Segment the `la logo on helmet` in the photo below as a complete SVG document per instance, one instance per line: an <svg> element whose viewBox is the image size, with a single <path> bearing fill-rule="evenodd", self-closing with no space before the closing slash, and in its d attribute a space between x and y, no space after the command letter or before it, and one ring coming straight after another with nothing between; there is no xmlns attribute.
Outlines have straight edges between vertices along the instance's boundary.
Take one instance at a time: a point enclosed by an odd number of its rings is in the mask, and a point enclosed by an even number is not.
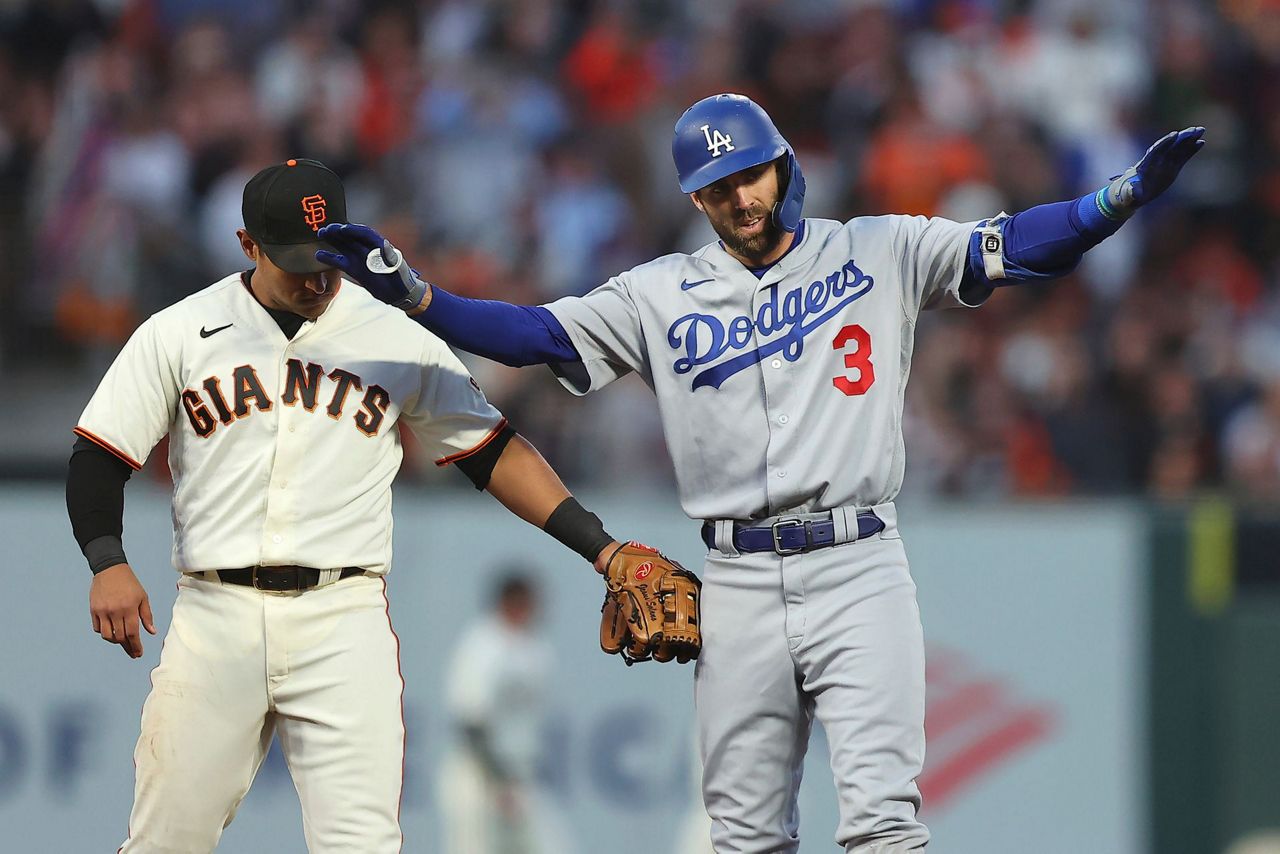
<svg viewBox="0 0 1280 854"><path fill-rule="evenodd" d="M733 151L734 149L731 136L722 134L718 129L712 132L708 123L700 127L703 132L707 142L707 150L711 152L714 158L722 154L721 148L723 147L725 151Z"/></svg>

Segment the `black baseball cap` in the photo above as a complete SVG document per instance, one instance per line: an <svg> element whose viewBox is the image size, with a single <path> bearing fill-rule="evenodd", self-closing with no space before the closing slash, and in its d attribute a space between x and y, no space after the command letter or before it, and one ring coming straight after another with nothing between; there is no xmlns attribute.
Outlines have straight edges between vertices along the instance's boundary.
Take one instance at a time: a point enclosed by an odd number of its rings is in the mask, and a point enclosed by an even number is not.
<svg viewBox="0 0 1280 854"><path fill-rule="evenodd" d="M345 193L341 179L331 170L318 161L309 159L291 159L261 170L245 185L242 206L244 226L274 264L287 272L303 274L319 272L331 268L316 261L314 254L317 249L337 250L316 237L316 232L327 223L347 221Z"/></svg>

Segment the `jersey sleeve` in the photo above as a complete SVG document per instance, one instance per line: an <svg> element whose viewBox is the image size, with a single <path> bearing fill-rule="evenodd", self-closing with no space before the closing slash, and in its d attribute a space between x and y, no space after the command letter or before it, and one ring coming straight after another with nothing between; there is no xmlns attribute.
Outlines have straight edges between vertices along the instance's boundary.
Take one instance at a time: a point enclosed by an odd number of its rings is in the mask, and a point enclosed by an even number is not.
<svg viewBox="0 0 1280 854"><path fill-rule="evenodd" d="M407 403L403 415L411 430L440 467L476 454L496 437L506 425L506 419L485 397L478 384L453 352L439 339L429 335L423 343L420 391L417 398Z"/></svg>
<svg viewBox="0 0 1280 854"><path fill-rule="evenodd" d="M154 315L138 327L114 360L82 414L74 431L78 435L100 446L136 470L141 468L153 448L169 430L180 394L179 368L167 352L162 338L161 323Z"/></svg>
<svg viewBox="0 0 1280 854"><path fill-rule="evenodd" d="M644 373L646 369L645 349L639 312L625 275L613 278L584 296L565 297L545 306L565 329L580 357L580 361L549 364L552 370L566 388L575 394L582 395L599 389L632 371Z"/></svg>
<svg viewBox="0 0 1280 854"><path fill-rule="evenodd" d="M947 219L918 216L894 216L892 242L902 282L904 307L913 318L920 310L942 307L976 307L985 301L990 291L961 295L961 284L967 265L970 237L978 222L958 223Z"/></svg>

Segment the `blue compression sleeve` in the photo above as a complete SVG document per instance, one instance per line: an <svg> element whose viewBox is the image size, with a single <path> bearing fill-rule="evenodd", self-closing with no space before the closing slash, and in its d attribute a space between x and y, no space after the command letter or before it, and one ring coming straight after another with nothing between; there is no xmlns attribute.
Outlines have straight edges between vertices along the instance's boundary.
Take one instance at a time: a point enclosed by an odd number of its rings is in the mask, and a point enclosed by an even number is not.
<svg viewBox="0 0 1280 854"><path fill-rule="evenodd" d="M1013 215L1001 224L1004 241L1004 259L1007 278L986 280L981 250L980 234L976 230L970 241L969 254L969 273L978 281L995 287L1024 281L1052 278L1067 274L1073 270L1085 252L1118 230L1123 221L1109 218L1098 207L1097 194L1091 193L1074 200L1039 205Z"/></svg>
<svg viewBox="0 0 1280 854"><path fill-rule="evenodd" d="M469 299L457 296L433 285L431 302L426 309L412 318L449 344L465 351L514 367L548 363L576 362L580 358L566 331L549 310L540 306L518 306L498 301Z"/></svg>

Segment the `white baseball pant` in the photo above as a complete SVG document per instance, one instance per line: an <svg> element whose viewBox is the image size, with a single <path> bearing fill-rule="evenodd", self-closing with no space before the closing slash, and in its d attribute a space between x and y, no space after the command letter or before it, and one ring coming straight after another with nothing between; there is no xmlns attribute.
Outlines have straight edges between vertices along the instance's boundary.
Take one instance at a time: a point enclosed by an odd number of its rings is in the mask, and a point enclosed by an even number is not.
<svg viewBox="0 0 1280 854"><path fill-rule="evenodd" d="M141 734L135 751L136 785L128 838L120 850L132 854L201 854L212 851L248 790L276 733L301 802L306 845L312 854L393 854L400 851L399 802L402 784L404 735L398 641L391 627L383 578L357 576L299 593L269 593L183 574L170 625L142 714Z"/></svg>

